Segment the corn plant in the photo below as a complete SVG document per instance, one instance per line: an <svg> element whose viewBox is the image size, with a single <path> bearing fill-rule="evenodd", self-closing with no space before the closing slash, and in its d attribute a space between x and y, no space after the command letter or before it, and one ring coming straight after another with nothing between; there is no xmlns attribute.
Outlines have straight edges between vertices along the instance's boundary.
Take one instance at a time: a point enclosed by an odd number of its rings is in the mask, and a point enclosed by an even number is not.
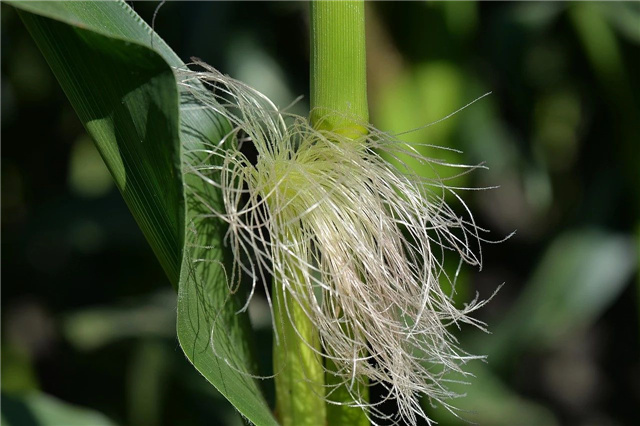
<svg viewBox="0 0 640 426"><path fill-rule="evenodd" d="M311 3L311 110L308 117L297 116L275 105L261 93L196 59L186 65L125 2L7 2L16 7L97 147L131 211L176 290L178 299L178 340L189 361L250 421L259 425L362 425L387 421L415 424L421 418L431 423L421 404L422 396L454 413L450 400L458 395L446 383L466 377L465 363L480 358L461 348L449 328L465 323L484 328L483 324L468 315L486 302L477 298L460 310L451 300L456 278L444 272L444 253L457 256L460 264L481 265L481 232L468 209L460 216L447 200L463 201L436 171L440 166L473 169L425 157L416 144L409 145L368 123L363 1ZM262 285L272 311L276 407L269 407L258 386L251 326L245 311ZM368 395L372 384L383 388L386 399L397 400L398 412L386 415ZM247 143L258 153L257 162L249 159L244 152ZM413 164L434 171L431 178L415 172Z"/></svg>

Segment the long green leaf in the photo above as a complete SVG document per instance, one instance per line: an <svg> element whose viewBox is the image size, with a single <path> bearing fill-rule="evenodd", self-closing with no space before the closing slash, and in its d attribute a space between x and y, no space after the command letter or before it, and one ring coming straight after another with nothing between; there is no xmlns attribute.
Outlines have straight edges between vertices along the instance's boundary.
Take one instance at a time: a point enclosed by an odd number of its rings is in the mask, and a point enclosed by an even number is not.
<svg viewBox="0 0 640 426"><path fill-rule="evenodd" d="M200 153L209 143L216 143L229 130L226 121L202 110L189 108L189 96L178 88L172 68L185 66L171 50L125 2L10 2L20 11L22 17L88 131L93 138L131 210L174 286L178 283L178 339L189 360L246 418L259 425L277 424L255 381L250 375L255 369L250 347L252 335L246 314L236 315L242 297L230 293L223 267L228 261L222 246L223 225L207 217L206 204L220 206L219 194L195 176L184 172L189 164L197 164L206 154Z"/></svg>
<svg viewBox="0 0 640 426"><path fill-rule="evenodd" d="M180 183L180 171L177 103L178 95L172 71L163 59L148 48L122 40L105 37L95 32L72 26L34 14L21 12L20 16L40 48L84 125L96 144L126 202L165 270L171 282L175 284L178 278L182 243L182 191Z"/></svg>

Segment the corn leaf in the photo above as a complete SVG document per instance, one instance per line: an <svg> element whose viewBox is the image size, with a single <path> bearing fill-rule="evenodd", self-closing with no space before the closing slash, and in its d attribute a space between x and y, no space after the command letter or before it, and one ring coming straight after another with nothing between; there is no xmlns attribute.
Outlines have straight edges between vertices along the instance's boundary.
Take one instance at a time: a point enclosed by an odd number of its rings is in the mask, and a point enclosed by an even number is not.
<svg viewBox="0 0 640 426"><path fill-rule="evenodd" d="M179 176L177 92L171 68L154 52L140 45L128 44L125 40L110 39L96 33L33 14L21 13L20 16L40 48L101 154L125 200L171 281L177 283L180 262L182 210L182 193Z"/></svg>
<svg viewBox="0 0 640 426"><path fill-rule="evenodd" d="M204 146L218 141L229 130L226 121L202 110L189 108L190 97L179 89L172 68L185 65L148 25L123 1L103 2L26 2L8 1L17 9L88 132L93 138L119 189L173 285L178 288L178 308L177 331L181 346L190 361L246 418L259 425L277 424L255 380L250 376L255 370L251 347L252 333L246 315L236 314L244 298L230 293L223 267L228 261L222 246L223 225L208 218L202 219L204 200L210 205L220 205L219 196L198 178L185 172L185 164L198 163Z"/></svg>

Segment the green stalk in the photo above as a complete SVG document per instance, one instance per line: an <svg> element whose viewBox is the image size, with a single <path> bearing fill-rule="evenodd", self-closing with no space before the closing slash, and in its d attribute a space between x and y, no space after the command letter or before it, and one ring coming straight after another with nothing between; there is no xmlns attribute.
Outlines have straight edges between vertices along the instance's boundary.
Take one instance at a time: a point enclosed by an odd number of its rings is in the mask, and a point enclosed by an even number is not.
<svg viewBox="0 0 640 426"><path fill-rule="evenodd" d="M367 97L366 70L365 20L364 1L324 1L318 0L311 3L311 110L310 119L313 126L320 130L327 130L338 133L356 140L367 133L365 125L369 119ZM329 389L338 386L328 398L333 402L348 405L327 404L327 424L331 426L345 425L360 426L370 425L365 412L360 408L348 407L354 402L346 386L342 383L342 378L335 374L336 367L331 360L327 360L325 381ZM366 389L361 389L359 395L367 395Z"/></svg>
<svg viewBox="0 0 640 426"><path fill-rule="evenodd" d="M366 130L362 125L368 122L368 112L366 74L365 28L364 1L311 1L311 122L317 129L334 131L353 138L366 134Z"/></svg>
<svg viewBox="0 0 640 426"><path fill-rule="evenodd" d="M305 313L308 306L303 306L293 297L289 291L283 289L280 282L274 280L273 287L273 306L276 325L277 335L280 340L279 345L274 345L274 367L276 394L276 415L282 426L326 426L326 409L324 399L324 372L321 356L321 345L317 330ZM304 286L304 281L298 271L297 283ZM304 289L297 289L298 292L304 292Z"/></svg>
<svg viewBox="0 0 640 426"><path fill-rule="evenodd" d="M310 116L311 123L318 129L331 131L355 139L367 133L365 125L368 121L368 110L366 86L366 70L364 1L312 1L311 6L312 38L311 98L312 110ZM307 426L342 425L365 426L369 424L363 409L333 404L325 405L324 390L325 378L329 385L340 384L340 378L331 372L336 370L332 362L328 360L326 378L321 358L316 351L322 351L317 330L305 313L306 306L302 306L276 280L273 287L273 301L277 335L281 340L279 345L274 345L274 365L276 392L276 415L283 426ZM349 404L354 402L345 386L341 384L331 395L331 400L338 403ZM304 285L299 271L297 283Z"/></svg>

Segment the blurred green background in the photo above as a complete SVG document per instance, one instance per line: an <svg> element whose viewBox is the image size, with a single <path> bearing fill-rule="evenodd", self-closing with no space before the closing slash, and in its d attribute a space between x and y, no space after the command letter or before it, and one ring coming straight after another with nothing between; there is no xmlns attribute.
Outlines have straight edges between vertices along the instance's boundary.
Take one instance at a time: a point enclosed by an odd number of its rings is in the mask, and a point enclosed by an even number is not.
<svg viewBox="0 0 640 426"><path fill-rule="evenodd" d="M484 191L461 191L480 225L491 230L488 239L499 240L515 230L516 234L505 243L484 245L484 270L462 269L457 296L462 304L477 292L486 298L503 282L502 290L476 316L489 324L492 335L468 328L459 333L463 348L489 356L487 363L476 362L469 367L476 375L471 386L453 385L467 396L454 402L465 419L485 425L636 425L640 403L640 284L638 272L640 213L640 3L572 3L378 2L367 4L369 100L373 125L391 132L407 131L437 120L489 91L494 93L442 123L404 135L403 139L454 148L464 153L425 148L426 155L469 164L485 163L489 167L455 179L456 186L501 188ZM109 425L242 425L230 405L188 364L175 338L175 294L125 205L100 158L46 64L13 9L2 4L2 424ZM294 107L296 112L307 113L309 71L308 4L299 2L167 2L158 12L154 28L185 61L193 55L264 92L282 107L301 94L306 97ZM265 301L258 298L252 306L252 319L269 348L269 314ZM466 423L424 401L427 412L443 425ZM134 9L151 23L156 2L133 2ZM270 363L270 348L258 355L266 372Z"/></svg>

